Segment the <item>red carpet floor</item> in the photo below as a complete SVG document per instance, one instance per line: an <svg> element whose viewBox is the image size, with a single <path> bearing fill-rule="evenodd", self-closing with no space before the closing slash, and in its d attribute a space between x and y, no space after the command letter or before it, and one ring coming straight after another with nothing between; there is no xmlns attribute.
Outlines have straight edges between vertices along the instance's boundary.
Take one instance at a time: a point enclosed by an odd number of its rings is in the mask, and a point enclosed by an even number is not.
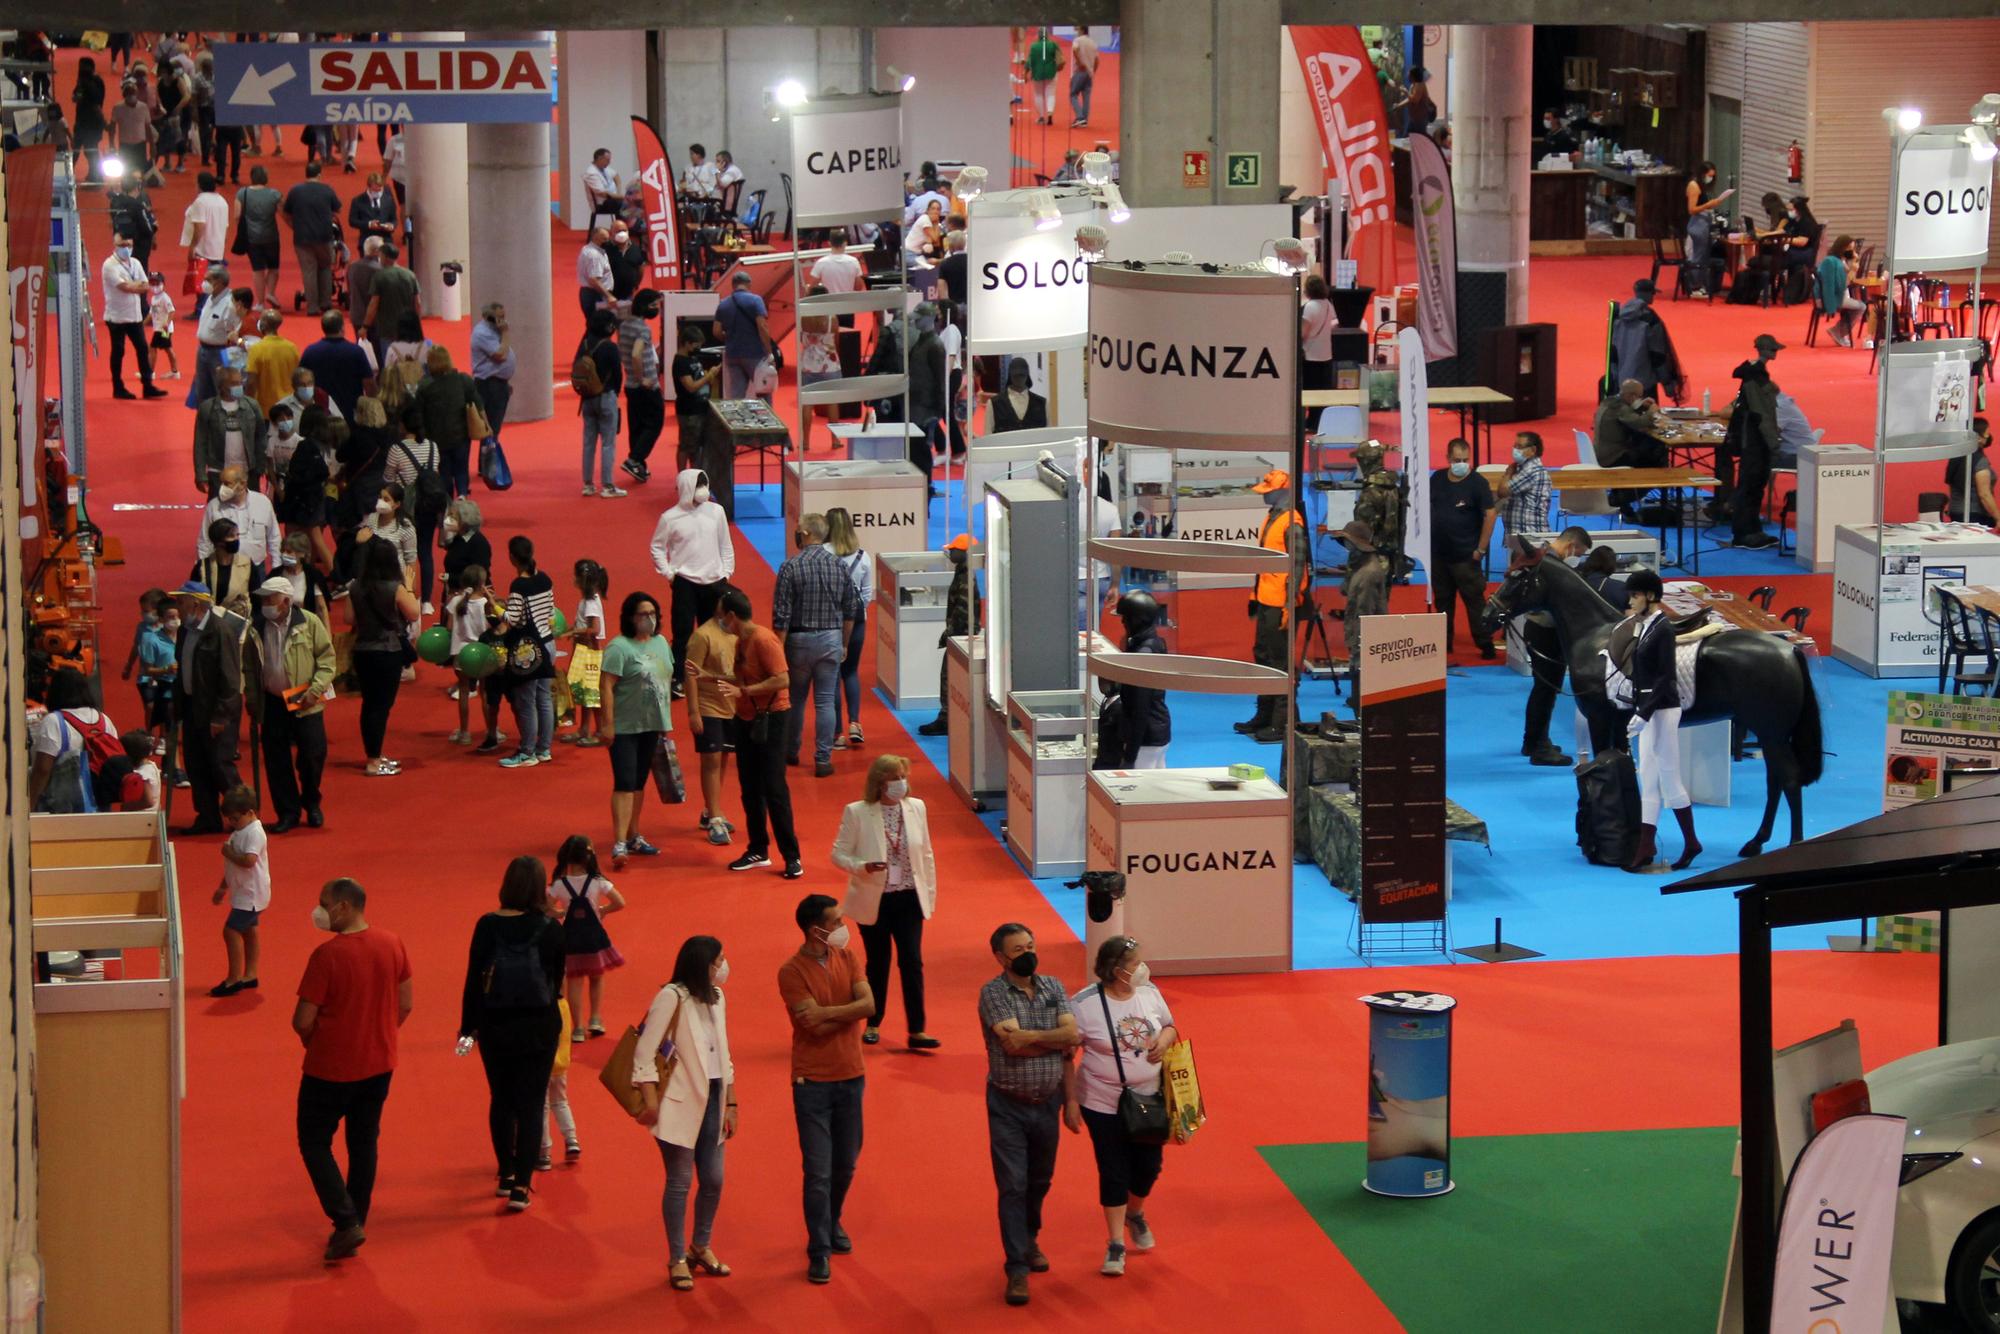
<svg viewBox="0 0 2000 1334"><path fill-rule="evenodd" d="M555 766L510 773L443 741L454 720L441 674L428 668L396 706L389 749L407 763L402 777L370 781L361 774L353 700L334 705L326 828L276 839L260 992L216 1003L204 991L221 974L220 912L206 906L219 862L213 839L179 843L191 990L184 1138L185 1306L188 1329L512 1329L558 1322L603 1329L654 1329L673 1309L742 1329L969 1329L1019 1321L998 1302L1002 1279L979 1095L983 1075L973 993L994 968L984 940L994 923L1017 918L1039 930L1050 970L1075 985L1084 977L1082 951L982 825L922 766L914 789L929 800L944 881L926 949L937 1056L903 1053L899 1006L869 1059L868 1134L846 1220L857 1244L826 1291L804 1282L797 1150L787 1101L787 1030L773 976L797 940L789 912L800 892L841 888L825 861L841 804L856 795L869 756L914 748L877 704L864 707L869 746L836 756L837 778L794 783L809 876L801 884L723 871L729 855L697 837L688 807L653 812L647 829L667 854L617 877L633 908L609 923L631 964L611 979L607 1019L636 1019L687 934L718 934L735 964L731 994L743 1116L715 1245L738 1273L679 1295L666 1290L656 1151L593 1084L608 1043L580 1048L571 1081L585 1149L580 1165L543 1176L534 1210L517 1218L495 1208L478 1064L450 1055L467 939L512 855L547 855L572 831L606 838L608 775L603 754L558 747ZM1447 988L1459 996L1458 1134L1720 1125L1734 1120L1733 960L1717 957L1458 969L1383 968L1272 977L1169 980L1164 988L1199 1050L1214 1121L1192 1147L1173 1150L1151 1216L1162 1245L1114 1285L1095 1275L1102 1237L1087 1143L1067 1139L1042 1240L1056 1268L1036 1283L1031 1319L1074 1327L1166 1323L1237 1327L1252 1309L1267 1328L1401 1328L1254 1152L1259 1144L1360 1138L1365 1124L1361 993L1392 985ZM370 887L370 920L405 937L416 969L417 1003L385 1119L381 1176L368 1245L355 1260L328 1270L317 1259L326 1232L294 1150L291 1126L298 1048L288 1028L292 986L317 938L306 918L321 881L345 873ZM188 413L176 403L113 403L100 365L90 391L93 514L125 544L126 564L105 572L107 656L121 661L138 591L184 577L198 518L187 482ZM493 539L529 532L552 571L588 554L610 567L613 595L653 583L645 543L664 496L658 484L620 502L577 498L574 404L562 389L555 420L507 428L518 485L504 496L478 493ZM1872 1063L1929 1043L1936 978L1932 959L1789 954L1777 963L1780 1042L1856 1017ZM1726 309L1670 309L1683 352L1704 376L1718 376L1764 320ZM1537 263L1536 317L1580 321L1630 264ZM1594 329L1564 327L1565 386L1582 386ZM738 578L763 606L771 575L742 541ZM173 178L157 209L171 238L193 175ZM1800 361L1861 375L1866 356L1820 350ZM113 680L106 701L114 720L136 721L137 698ZM559 234L550 263L565 294L575 238ZM558 360L576 338L574 303L558 299ZM1863 397L1841 379L1824 407L1835 419ZM93 254L109 245L103 213L86 226ZM462 354L465 324L432 330ZM164 246L154 267L178 271L179 252ZM304 342L309 322L290 318L286 333ZM1518 1281L1537 1282L1531 1247Z"/></svg>

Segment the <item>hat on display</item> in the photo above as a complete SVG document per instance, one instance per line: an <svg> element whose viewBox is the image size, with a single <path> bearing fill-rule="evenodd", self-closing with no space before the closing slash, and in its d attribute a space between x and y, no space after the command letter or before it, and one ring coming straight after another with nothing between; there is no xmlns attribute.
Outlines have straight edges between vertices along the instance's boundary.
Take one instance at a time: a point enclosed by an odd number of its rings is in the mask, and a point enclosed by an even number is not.
<svg viewBox="0 0 2000 1334"><path fill-rule="evenodd" d="M1656 282L1649 278L1642 278L1634 282L1632 290L1636 296L1651 297L1656 295L1658 290Z"/></svg>
<svg viewBox="0 0 2000 1334"><path fill-rule="evenodd" d="M209 587L203 582L196 580L190 580L183 583L175 592L175 596L195 598L206 601L213 601L213 595Z"/></svg>
<svg viewBox="0 0 2000 1334"><path fill-rule="evenodd" d="M1753 346L1760 352L1775 352L1783 349L1785 345L1781 343L1772 335L1768 333L1756 335Z"/></svg>
<svg viewBox="0 0 2000 1334"><path fill-rule="evenodd" d="M1375 543L1375 534L1372 526L1365 521L1356 519L1349 522L1341 531L1340 536L1349 545L1365 553L1372 553L1376 550Z"/></svg>
<svg viewBox="0 0 2000 1334"><path fill-rule="evenodd" d="M259 598L283 596L289 598L295 596L295 589L289 580L281 576L271 576L261 583L254 591L254 595Z"/></svg>
<svg viewBox="0 0 2000 1334"><path fill-rule="evenodd" d="M1290 475L1282 470L1274 469L1267 472L1251 489L1256 494L1267 494L1290 486Z"/></svg>
<svg viewBox="0 0 2000 1334"><path fill-rule="evenodd" d="M962 533L943 545L943 550L968 550L972 543L972 539L969 533Z"/></svg>

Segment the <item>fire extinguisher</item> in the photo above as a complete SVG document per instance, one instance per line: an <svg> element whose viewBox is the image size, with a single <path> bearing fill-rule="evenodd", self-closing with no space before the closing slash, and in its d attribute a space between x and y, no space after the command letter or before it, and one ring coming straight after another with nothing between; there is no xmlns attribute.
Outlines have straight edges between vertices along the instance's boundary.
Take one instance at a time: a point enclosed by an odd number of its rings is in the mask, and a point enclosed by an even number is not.
<svg viewBox="0 0 2000 1334"><path fill-rule="evenodd" d="M1803 150L1795 138L1787 151L1787 164L1788 182L1795 185L1801 183L1803 178Z"/></svg>

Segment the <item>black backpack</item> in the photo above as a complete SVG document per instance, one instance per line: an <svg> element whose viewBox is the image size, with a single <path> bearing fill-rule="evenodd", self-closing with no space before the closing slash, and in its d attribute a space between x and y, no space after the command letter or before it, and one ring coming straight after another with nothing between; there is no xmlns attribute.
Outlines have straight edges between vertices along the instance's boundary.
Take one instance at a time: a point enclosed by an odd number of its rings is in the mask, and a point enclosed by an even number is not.
<svg viewBox="0 0 2000 1334"><path fill-rule="evenodd" d="M1579 798L1576 820L1578 843L1587 861L1599 865L1623 866L1631 857L1643 815L1633 760L1627 752L1613 749L1605 752L1576 770Z"/></svg>
<svg viewBox="0 0 2000 1334"><path fill-rule="evenodd" d="M503 939L497 943L484 977L484 1003L488 1008L533 1009L552 1007L556 1000L554 988L541 961L539 942L551 924L543 917L524 940L514 941Z"/></svg>
<svg viewBox="0 0 2000 1334"><path fill-rule="evenodd" d="M324 520L326 489L330 474L321 447L314 441L301 439L284 471L282 496L275 508L280 522L296 525L316 525Z"/></svg>
<svg viewBox="0 0 2000 1334"><path fill-rule="evenodd" d="M416 476L411 488L414 514L427 522L440 519L451 498L448 488L438 468L421 463L407 441L399 441L397 446L416 469ZM433 444L433 459L437 457L437 446Z"/></svg>

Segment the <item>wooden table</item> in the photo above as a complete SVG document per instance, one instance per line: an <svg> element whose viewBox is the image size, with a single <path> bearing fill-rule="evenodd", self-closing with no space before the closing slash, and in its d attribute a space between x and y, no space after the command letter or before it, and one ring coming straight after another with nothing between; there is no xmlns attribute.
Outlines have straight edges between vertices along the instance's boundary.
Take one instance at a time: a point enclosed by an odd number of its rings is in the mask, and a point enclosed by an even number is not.
<svg viewBox="0 0 2000 1334"><path fill-rule="evenodd" d="M1691 490L1712 490L1720 485L1719 479L1699 469L1684 467L1662 468L1560 468L1547 470L1547 477L1552 490L1559 494L1572 491L1657 490L1670 494L1668 505L1660 507L1678 515L1683 513L1681 492ZM1694 549L1695 563L1687 566L1686 523L1675 526L1675 561L1665 561L1667 522L1659 525L1662 568L1670 565L1698 574L1700 542L1698 538ZM1497 465L1488 465L1480 470L1487 474L1505 471Z"/></svg>
<svg viewBox="0 0 2000 1334"><path fill-rule="evenodd" d="M1700 466L1696 456L1705 450L1710 454L1705 464L1711 469L1714 465L1714 452L1726 437L1728 414L1688 415L1672 415L1656 413L1651 436L1667 447L1670 459L1678 466L1693 467Z"/></svg>
<svg viewBox="0 0 2000 1334"><path fill-rule="evenodd" d="M1802 648L1813 650L1815 642L1757 604L1744 597L1719 590L1669 586L1663 601L1675 615L1685 615L1697 609L1706 610L1735 628L1777 635Z"/></svg>

